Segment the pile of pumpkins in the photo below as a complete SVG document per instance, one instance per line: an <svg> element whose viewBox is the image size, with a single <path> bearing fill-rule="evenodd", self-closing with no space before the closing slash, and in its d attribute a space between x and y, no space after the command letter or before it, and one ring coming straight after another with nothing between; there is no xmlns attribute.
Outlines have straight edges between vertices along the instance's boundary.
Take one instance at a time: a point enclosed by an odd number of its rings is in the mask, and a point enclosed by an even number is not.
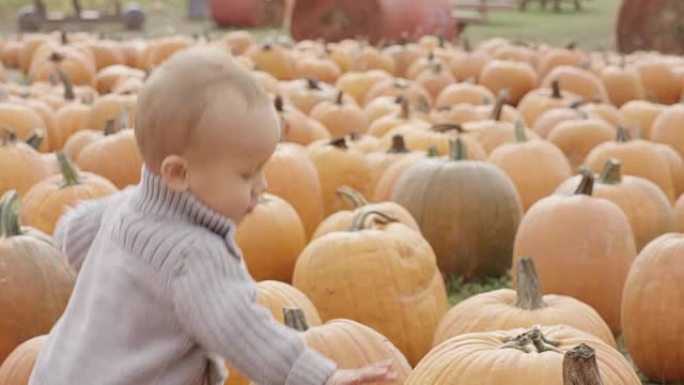
<svg viewBox="0 0 684 385"><path fill-rule="evenodd" d="M269 309L276 320L301 331L308 344L348 368L391 357L398 374L395 384L563 384L564 356L591 357L604 384L641 384L637 371L656 382L684 381L684 241L684 227L684 104L678 103L684 89L684 58L644 52L623 56L613 52L587 52L573 45L563 48L490 39L475 47L430 36L376 47L355 39L338 42L258 40L243 30L219 36L173 36L150 40L111 41L81 32L0 37L0 287L0 384L25 385L37 353L67 303L76 275L51 238L60 217L76 203L109 195L139 181L142 163L132 130L136 109L136 97L148 74L173 53L202 44L231 52L270 94L283 123L283 141L265 167L269 192L235 232L248 268L258 283L258 302ZM467 281L504 274L511 268L515 288L478 294L450 308L444 280L458 275ZM618 352L615 337L623 334L631 361ZM231 368L230 385L251 383ZM9 81L17 71L23 73L29 84Z"/></svg>

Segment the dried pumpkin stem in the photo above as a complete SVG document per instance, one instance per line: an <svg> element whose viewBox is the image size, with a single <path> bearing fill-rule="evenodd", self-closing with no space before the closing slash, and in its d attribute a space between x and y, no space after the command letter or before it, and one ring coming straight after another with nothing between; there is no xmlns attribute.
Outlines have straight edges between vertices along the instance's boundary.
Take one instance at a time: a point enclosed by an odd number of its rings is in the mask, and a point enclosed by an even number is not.
<svg viewBox="0 0 684 385"><path fill-rule="evenodd" d="M283 308L284 321L285 325L300 332L304 332L308 330L309 326L305 314L303 310L299 308Z"/></svg>
<svg viewBox="0 0 684 385"><path fill-rule="evenodd" d="M521 142L526 142L529 140L526 133L524 124L521 120L517 120L515 124L515 133L516 141Z"/></svg>
<svg viewBox="0 0 684 385"><path fill-rule="evenodd" d="M449 139L449 159L453 161L466 160L467 158L467 149L461 138L457 136L455 136Z"/></svg>
<svg viewBox="0 0 684 385"><path fill-rule="evenodd" d="M581 194L591 196L593 192L594 176L591 170L587 168L582 168L581 173L582 177L580 183L574 193L576 196Z"/></svg>
<svg viewBox="0 0 684 385"><path fill-rule="evenodd" d="M462 43L463 49L465 52L472 52L472 45L467 37L463 37L462 39Z"/></svg>
<svg viewBox="0 0 684 385"><path fill-rule="evenodd" d="M368 219L374 216L374 222L377 223L386 224L396 222L398 222L398 219L392 216L380 211L374 210L360 210L353 216L352 224L349 231L360 231L366 229Z"/></svg>
<svg viewBox="0 0 684 385"><path fill-rule="evenodd" d="M318 80L310 76L305 78L307 82L307 87L310 89L321 90L320 84L319 84Z"/></svg>
<svg viewBox="0 0 684 385"><path fill-rule="evenodd" d="M500 121L505 103L508 98L507 92L502 92L500 96L499 96L492 112L491 119L495 121Z"/></svg>
<svg viewBox="0 0 684 385"><path fill-rule="evenodd" d="M129 115L129 108L128 106L124 106L121 110L118 116L118 130L122 130L128 127Z"/></svg>
<svg viewBox="0 0 684 385"><path fill-rule="evenodd" d="M343 98L344 94L343 91L339 91L336 98L335 103L338 105L343 105Z"/></svg>
<svg viewBox="0 0 684 385"><path fill-rule="evenodd" d="M432 144L428 147L427 152L427 156L430 157L439 157L440 155L437 146L434 144Z"/></svg>
<svg viewBox="0 0 684 385"><path fill-rule="evenodd" d="M403 136L398 134L392 137L392 145L388 151L387 152L387 153L394 154L402 154L410 152L406 146L406 144Z"/></svg>
<svg viewBox="0 0 684 385"><path fill-rule="evenodd" d="M19 196L16 190L10 190L4 194L0 200L0 238L6 238L21 235L22 233L18 218L19 214Z"/></svg>
<svg viewBox="0 0 684 385"><path fill-rule="evenodd" d="M462 126L458 124L444 123L440 124L436 124L430 127L430 131L441 132L456 131L460 133L464 131Z"/></svg>
<svg viewBox="0 0 684 385"><path fill-rule="evenodd" d="M76 98L74 90L73 84L69 76L64 72L62 68L57 67L55 71L56 72L64 87L64 99L68 101L72 101Z"/></svg>
<svg viewBox="0 0 684 385"><path fill-rule="evenodd" d="M562 95L559 80L554 80L551 84L552 94L552 98L555 99L562 99Z"/></svg>
<svg viewBox="0 0 684 385"><path fill-rule="evenodd" d="M614 185L615 184L620 184L622 180L621 165L620 160L613 158L609 158L606 162L602 171L601 176L601 183L606 184Z"/></svg>
<svg viewBox="0 0 684 385"><path fill-rule="evenodd" d="M530 353L534 351L540 353L551 351L560 352L557 348L560 344L559 342L547 339L543 334L539 327L535 327L517 336L507 337L503 339L504 345L501 346L502 349L514 349L522 351L526 353Z"/></svg>
<svg viewBox="0 0 684 385"><path fill-rule="evenodd" d="M410 105L408 100L402 95L401 94L398 98L397 96L396 102L400 104L401 108L401 112L400 116L401 118L406 120L410 118Z"/></svg>
<svg viewBox="0 0 684 385"><path fill-rule="evenodd" d="M3 146L7 146L8 144L15 143L17 139L16 134L15 132L7 128L3 128L2 131L1 137Z"/></svg>
<svg viewBox="0 0 684 385"><path fill-rule="evenodd" d="M64 152L60 151L56 153L56 155L60 169L63 178L63 182L60 187L65 188L70 186L77 185L81 183L79 174L76 168L72 162Z"/></svg>
<svg viewBox="0 0 684 385"><path fill-rule="evenodd" d="M368 205L369 202L367 200L360 192L348 186L342 186L336 190L337 195L351 203L352 207L355 209Z"/></svg>
<svg viewBox="0 0 684 385"><path fill-rule="evenodd" d="M527 310L534 310L547 307L547 306L543 300L542 290L541 292L540 284L533 260L530 258L526 257L520 259L518 263L518 267L516 275L516 300L515 307Z"/></svg>
<svg viewBox="0 0 684 385"><path fill-rule="evenodd" d="M107 136L111 135L117 132L116 123L115 119L108 119L105 124L104 135Z"/></svg>
<svg viewBox="0 0 684 385"><path fill-rule="evenodd" d="M604 385L601 377L596 359L595 349L583 343L565 353L562 366L563 380L563 385Z"/></svg>
<svg viewBox="0 0 684 385"><path fill-rule="evenodd" d="M40 146L41 145L44 138L40 130L36 130L35 132L24 140L25 143L31 147L37 150Z"/></svg>
<svg viewBox="0 0 684 385"><path fill-rule="evenodd" d="M330 141L329 144L339 149L345 150L349 149L348 148L345 135L341 137L335 138Z"/></svg>
<svg viewBox="0 0 684 385"><path fill-rule="evenodd" d="M622 143L628 142L631 140L631 136L629 132L629 130L624 127L620 126L617 130L616 141Z"/></svg>
<svg viewBox="0 0 684 385"><path fill-rule="evenodd" d="M281 95L276 95L275 99L274 100L274 106L277 112L283 112L284 107L284 103Z"/></svg>

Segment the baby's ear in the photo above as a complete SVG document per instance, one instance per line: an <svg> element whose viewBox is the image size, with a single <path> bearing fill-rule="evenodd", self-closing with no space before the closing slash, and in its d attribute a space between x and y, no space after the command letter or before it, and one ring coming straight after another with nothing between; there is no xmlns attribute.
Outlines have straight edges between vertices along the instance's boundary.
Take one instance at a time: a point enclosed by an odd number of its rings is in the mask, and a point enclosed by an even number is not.
<svg viewBox="0 0 684 385"><path fill-rule="evenodd" d="M170 155L163 160L160 171L165 184L172 190L177 191L187 191L189 188L188 172L187 174L188 165L187 161L184 157L176 155Z"/></svg>

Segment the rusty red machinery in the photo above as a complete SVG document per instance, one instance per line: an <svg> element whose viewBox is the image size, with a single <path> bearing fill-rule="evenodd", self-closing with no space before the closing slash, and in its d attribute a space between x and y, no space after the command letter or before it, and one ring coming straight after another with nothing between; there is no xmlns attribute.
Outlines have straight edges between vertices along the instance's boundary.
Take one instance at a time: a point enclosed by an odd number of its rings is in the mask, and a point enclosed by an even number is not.
<svg viewBox="0 0 684 385"><path fill-rule="evenodd" d="M617 29L617 45L619 50L624 53L629 53L641 50L656 50L664 53L679 54L684 54L684 0L623 0L618 16Z"/></svg>

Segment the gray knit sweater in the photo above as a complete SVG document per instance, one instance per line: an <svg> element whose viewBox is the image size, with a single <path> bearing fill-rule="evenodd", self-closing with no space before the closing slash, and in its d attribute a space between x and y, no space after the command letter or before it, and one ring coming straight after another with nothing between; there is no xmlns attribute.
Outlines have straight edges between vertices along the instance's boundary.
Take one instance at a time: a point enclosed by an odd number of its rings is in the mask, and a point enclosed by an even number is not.
<svg viewBox="0 0 684 385"><path fill-rule="evenodd" d="M141 184L106 199L83 204L71 211L61 220L55 235L69 261L79 272L75 288L65 312L51 332L30 379L30 385L221 385L227 376L223 358L261 385L323 385L334 371L335 364L306 347L294 331L275 322L268 311L256 304L256 285L246 270L239 250L234 241L234 224L211 210L189 194L173 192L166 187L159 176L144 169Z"/></svg>

